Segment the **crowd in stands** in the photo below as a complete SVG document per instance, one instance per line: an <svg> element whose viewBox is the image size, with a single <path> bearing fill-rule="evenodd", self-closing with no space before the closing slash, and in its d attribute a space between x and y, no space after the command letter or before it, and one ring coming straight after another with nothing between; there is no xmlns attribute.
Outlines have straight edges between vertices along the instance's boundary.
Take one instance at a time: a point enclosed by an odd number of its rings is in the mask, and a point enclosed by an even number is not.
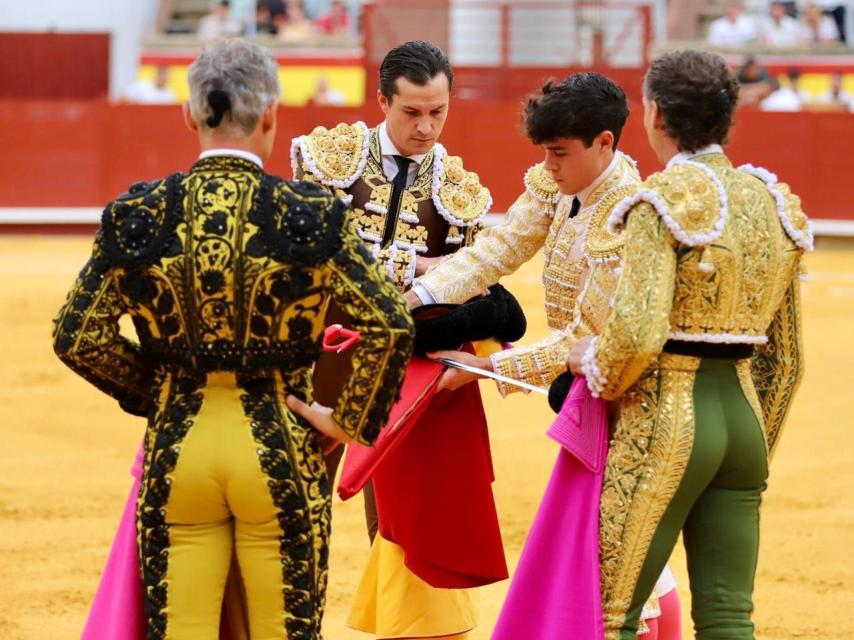
<svg viewBox="0 0 854 640"><path fill-rule="evenodd" d="M822 2L810 2L800 6L794 2L771 1L767 15L758 19L745 14L741 1L732 1L727 4L724 15L711 23L708 33L708 41L712 46L726 48L739 48L754 44L773 49L818 48L838 45L847 41L845 22L846 16L846 5L836 0L826 0Z"/></svg>
<svg viewBox="0 0 854 640"><path fill-rule="evenodd" d="M848 112L854 110L854 99L843 87L844 76L839 73L831 74L831 86L829 90L817 96L808 93L801 88L801 75L799 69L793 68L788 70L782 83L773 78L758 62L753 56L749 56L744 63L736 72L740 87L739 99L742 106L755 107L765 111L784 111L791 112L805 110L815 110Z"/></svg>
<svg viewBox="0 0 854 640"><path fill-rule="evenodd" d="M231 35L249 34L254 29L254 33L272 35L285 42L300 42L317 35L338 37L352 35L354 31L354 22L348 6L341 0L332 0L327 10L314 16L308 14L303 0L258 0L256 7L255 21L254 25L245 25L234 19L229 0L220 0L200 22L197 33L200 39L208 40Z"/></svg>

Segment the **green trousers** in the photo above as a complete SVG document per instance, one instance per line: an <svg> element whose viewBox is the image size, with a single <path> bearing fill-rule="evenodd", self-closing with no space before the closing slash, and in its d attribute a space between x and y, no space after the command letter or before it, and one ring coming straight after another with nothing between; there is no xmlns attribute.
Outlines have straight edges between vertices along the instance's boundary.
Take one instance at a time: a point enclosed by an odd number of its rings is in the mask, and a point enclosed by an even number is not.
<svg viewBox="0 0 854 640"><path fill-rule="evenodd" d="M736 363L728 360L703 359L697 369L693 389L694 437L690 455L684 474L657 527L642 565L629 609L619 636L623 640L635 640L640 612L682 532L686 551L692 598L691 611L697 638L701 640L739 640L754 639L752 596L759 544L759 508L768 473L765 438L756 413L749 403L736 371Z"/></svg>

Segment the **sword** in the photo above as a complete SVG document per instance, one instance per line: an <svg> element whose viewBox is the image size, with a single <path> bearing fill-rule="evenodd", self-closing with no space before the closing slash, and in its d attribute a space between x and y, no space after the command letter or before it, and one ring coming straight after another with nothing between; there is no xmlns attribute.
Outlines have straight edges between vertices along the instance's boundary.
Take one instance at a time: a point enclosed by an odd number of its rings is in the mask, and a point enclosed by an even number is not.
<svg viewBox="0 0 854 640"><path fill-rule="evenodd" d="M477 374L480 376L489 378L519 387L533 392L548 396L548 390L531 384L466 364L446 358L439 358L435 361L447 366L463 370Z"/></svg>

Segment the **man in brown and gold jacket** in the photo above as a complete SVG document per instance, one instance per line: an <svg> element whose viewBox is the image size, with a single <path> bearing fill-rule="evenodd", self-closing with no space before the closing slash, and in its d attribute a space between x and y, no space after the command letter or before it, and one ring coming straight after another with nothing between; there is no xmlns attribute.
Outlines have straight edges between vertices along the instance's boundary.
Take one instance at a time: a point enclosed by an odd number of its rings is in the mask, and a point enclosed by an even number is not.
<svg viewBox="0 0 854 640"><path fill-rule="evenodd" d="M292 164L295 178L317 182L351 205L353 212L350 221L401 292L408 290L414 278L446 255L472 243L491 204L491 196L475 174L464 169L460 158L449 155L438 141L448 113L453 74L446 55L433 44L414 40L389 51L381 65L378 101L385 120L371 129L364 123L339 124L331 129L320 127L292 141ZM359 594L350 625L386 638L387 633L409 637L443 636L467 631L473 626L470 600L464 591L432 588L412 573L408 578L432 595L421 597L421 610L410 618L396 603L375 603L365 606ZM333 404L351 368L348 354L327 354L315 368L316 395L321 404ZM374 488L370 483L365 490L366 516L372 541L379 525L374 504ZM363 586L371 590L369 577L380 547L397 552L400 548L379 536ZM328 311L326 325L350 323L346 313L333 305ZM326 457L330 478L334 478L344 447L339 447ZM365 608L398 612L393 620L376 619L373 625L363 621L373 617ZM433 612L442 612L442 620L433 619ZM429 408L422 421L430 423ZM416 627L408 624L409 620L420 620Z"/></svg>

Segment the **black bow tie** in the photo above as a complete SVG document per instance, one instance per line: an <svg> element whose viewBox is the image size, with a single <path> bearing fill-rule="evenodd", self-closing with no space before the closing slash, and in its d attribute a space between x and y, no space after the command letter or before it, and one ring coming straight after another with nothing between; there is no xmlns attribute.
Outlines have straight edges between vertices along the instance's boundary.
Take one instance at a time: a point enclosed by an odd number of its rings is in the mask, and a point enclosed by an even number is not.
<svg viewBox="0 0 854 640"><path fill-rule="evenodd" d="M581 205L580 200L576 197L574 197L572 203L571 208L569 214L569 219L574 218L578 213L580 209Z"/></svg>

